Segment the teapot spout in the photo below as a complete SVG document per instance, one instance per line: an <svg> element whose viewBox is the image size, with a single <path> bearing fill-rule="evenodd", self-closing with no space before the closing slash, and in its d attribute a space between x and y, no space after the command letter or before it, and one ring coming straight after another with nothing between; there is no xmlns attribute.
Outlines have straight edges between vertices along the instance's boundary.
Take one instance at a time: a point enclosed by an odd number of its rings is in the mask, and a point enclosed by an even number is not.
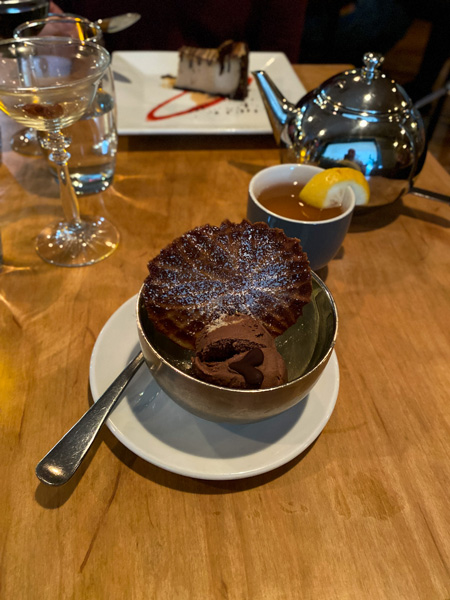
<svg viewBox="0 0 450 600"><path fill-rule="evenodd" d="M254 76L270 121L276 143L280 146L280 140L282 131L285 125L295 110L295 106L286 99L269 76L265 71L260 70L251 72Z"/></svg>

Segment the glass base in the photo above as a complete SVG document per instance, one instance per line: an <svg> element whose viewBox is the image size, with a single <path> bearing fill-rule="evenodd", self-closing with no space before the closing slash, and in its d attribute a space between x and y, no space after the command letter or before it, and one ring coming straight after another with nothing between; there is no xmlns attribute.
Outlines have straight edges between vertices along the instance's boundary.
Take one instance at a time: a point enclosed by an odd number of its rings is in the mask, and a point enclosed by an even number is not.
<svg viewBox="0 0 450 600"><path fill-rule="evenodd" d="M16 152L29 156L37 156L42 155L42 150L35 130L31 128L25 128L15 133L11 139L11 149Z"/></svg>
<svg viewBox="0 0 450 600"><path fill-rule="evenodd" d="M46 227L38 236L36 240L36 251L43 260L54 265L66 267L79 267L94 264L110 256L118 246L120 234L112 224L102 217L92 217L82 216L80 221L72 223L60 222Z"/></svg>

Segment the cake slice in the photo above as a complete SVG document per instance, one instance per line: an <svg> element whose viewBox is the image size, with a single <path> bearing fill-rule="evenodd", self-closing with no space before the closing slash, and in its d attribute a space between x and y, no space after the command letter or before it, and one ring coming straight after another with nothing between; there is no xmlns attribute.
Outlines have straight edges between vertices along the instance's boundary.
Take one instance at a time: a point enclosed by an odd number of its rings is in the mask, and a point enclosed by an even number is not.
<svg viewBox="0 0 450 600"><path fill-rule="evenodd" d="M179 50L179 59L178 72L175 84L175 88L198 91L214 95L224 96L237 100L242 100L247 96L248 80L248 48L246 43L228 40L215 49L200 48L184 46Z"/></svg>

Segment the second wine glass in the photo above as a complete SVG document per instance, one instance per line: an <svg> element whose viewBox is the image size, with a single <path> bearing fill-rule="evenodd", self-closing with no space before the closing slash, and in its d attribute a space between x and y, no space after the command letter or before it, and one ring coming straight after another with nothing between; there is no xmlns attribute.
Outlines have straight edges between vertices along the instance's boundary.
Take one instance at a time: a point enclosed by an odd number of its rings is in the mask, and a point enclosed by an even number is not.
<svg viewBox="0 0 450 600"><path fill-rule="evenodd" d="M48 14L49 4L49 0L0 0L0 38L5 39L12 38L15 28L22 23L33 19L42 18ZM24 155L37 156L41 155L41 149L34 129L28 128L23 128L15 133L11 139L11 149Z"/></svg>
<svg viewBox="0 0 450 600"><path fill-rule="evenodd" d="M82 42L67 38L44 37L0 42L0 109L19 123L48 133L48 147L58 175L64 219L45 228L37 238L36 249L41 258L52 264L73 267L93 264L109 256L118 246L119 234L116 228L103 217L80 216L77 199L68 172L67 163L70 156L67 150L68 144L61 130L80 119L94 99L100 79L110 63L109 53L103 47L91 42Z"/></svg>

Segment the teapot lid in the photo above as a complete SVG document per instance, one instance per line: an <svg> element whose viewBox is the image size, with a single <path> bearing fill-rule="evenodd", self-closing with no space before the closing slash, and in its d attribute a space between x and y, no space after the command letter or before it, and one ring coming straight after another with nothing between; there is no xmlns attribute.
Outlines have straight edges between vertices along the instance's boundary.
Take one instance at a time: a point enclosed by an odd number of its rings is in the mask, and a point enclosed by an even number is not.
<svg viewBox="0 0 450 600"><path fill-rule="evenodd" d="M359 114L363 113L381 115L389 115L401 113L413 109L412 101L402 87L379 70L384 59L382 55L377 53L367 52L363 58L364 66L360 69L354 69L342 72L324 82L318 89L318 95L317 99L320 103L324 102L334 104L336 109L354 112Z"/></svg>

